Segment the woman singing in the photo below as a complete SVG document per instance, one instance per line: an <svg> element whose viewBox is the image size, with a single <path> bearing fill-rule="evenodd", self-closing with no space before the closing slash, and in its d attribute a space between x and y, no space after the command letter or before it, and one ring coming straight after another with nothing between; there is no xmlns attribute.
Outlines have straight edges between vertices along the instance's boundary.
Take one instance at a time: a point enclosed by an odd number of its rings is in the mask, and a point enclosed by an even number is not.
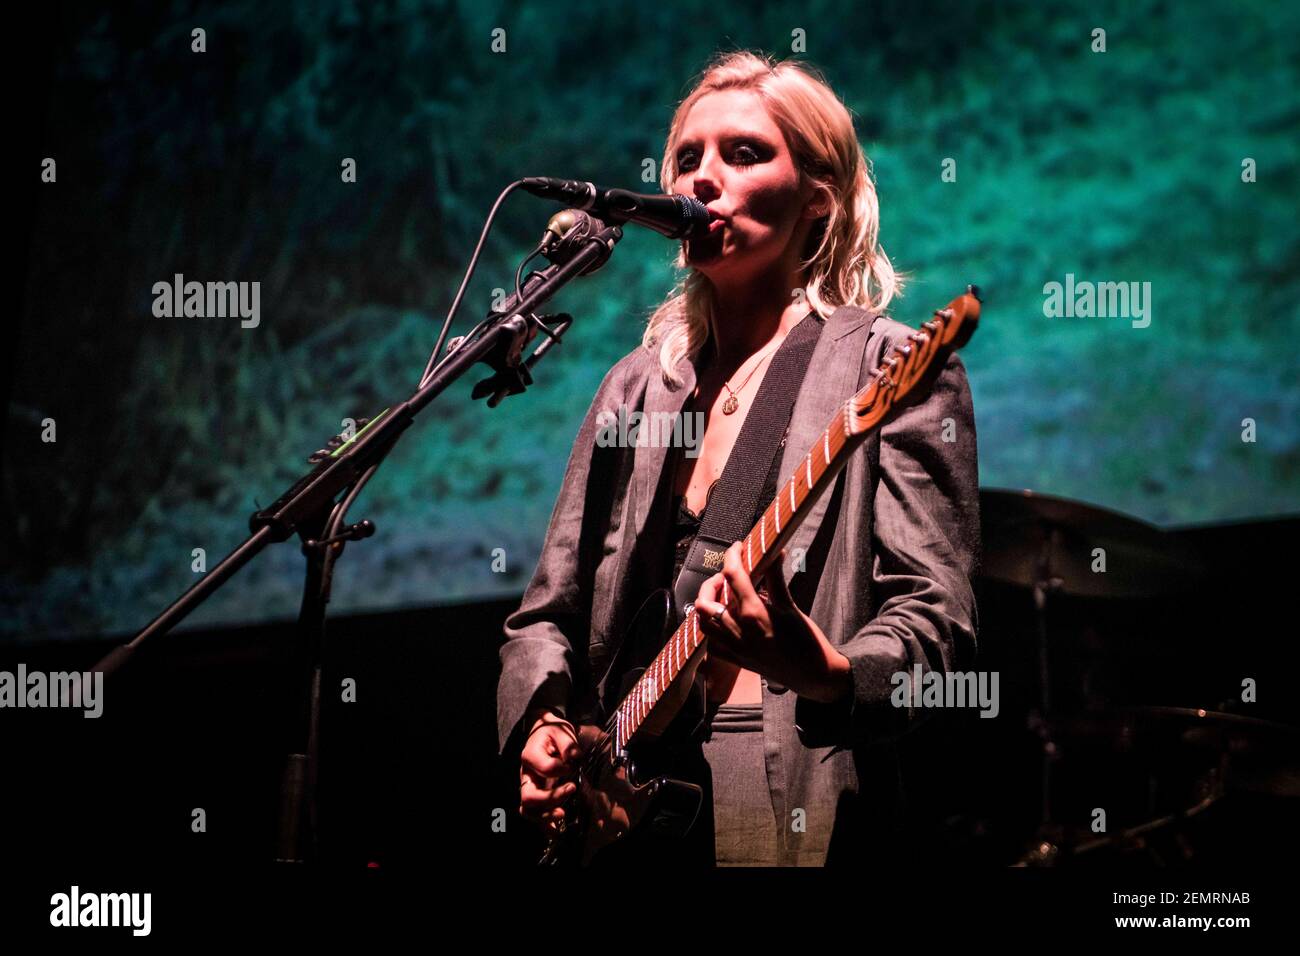
<svg viewBox="0 0 1300 956"><path fill-rule="evenodd" d="M641 600L655 588L671 587L777 350L801 322L821 325L786 431L787 462L799 463L840 405L862 386L889 349L913 330L881 314L900 284L878 241L878 198L848 110L817 72L806 65L735 52L716 59L674 113L664 153L662 188L698 198L713 217L708 235L682 244L683 282L650 319L642 343L607 372L578 434L536 570L519 609L506 620L498 701L499 742L503 752L520 746L520 812L545 827L557 827L574 784L563 780L578 754L578 730L603 670ZM716 865L868 864L907 843L907 816L895 747L920 714L891 702L894 674L967 669L975 652L976 609L970 580L979 546L976 438L970 393L962 361L953 353L924 401L901 412L857 450L787 546L788 555L758 583L749 578L735 544L694 602L709 643L700 675L707 689L706 738L697 744L705 817L692 831ZM628 411L701 413L706 426L695 457L678 448L606 447L595 440L599 414ZM772 500L783 450L777 447L759 512Z"/></svg>

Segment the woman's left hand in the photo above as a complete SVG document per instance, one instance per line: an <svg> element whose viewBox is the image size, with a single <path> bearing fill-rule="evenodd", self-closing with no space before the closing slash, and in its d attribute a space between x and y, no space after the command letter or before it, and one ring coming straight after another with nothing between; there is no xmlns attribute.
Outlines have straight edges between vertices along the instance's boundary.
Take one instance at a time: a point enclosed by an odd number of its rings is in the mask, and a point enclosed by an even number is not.
<svg viewBox="0 0 1300 956"><path fill-rule="evenodd" d="M740 542L736 542L725 552L723 570L704 582L694 603L701 627L709 639L707 653L755 672L807 698L830 703L853 692L849 660L835 650L818 625L795 605L782 572L786 557L785 549L764 577L765 594L758 592L744 567Z"/></svg>

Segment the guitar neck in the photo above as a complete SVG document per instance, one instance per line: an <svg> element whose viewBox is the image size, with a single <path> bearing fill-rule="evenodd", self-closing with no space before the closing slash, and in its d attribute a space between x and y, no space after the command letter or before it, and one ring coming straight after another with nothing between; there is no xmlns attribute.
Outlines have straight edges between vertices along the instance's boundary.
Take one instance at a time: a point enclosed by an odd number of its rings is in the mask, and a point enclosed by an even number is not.
<svg viewBox="0 0 1300 956"><path fill-rule="evenodd" d="M751 579L761 580L826 488L831 484L857 448L897 410L905 398L925 392L950 352L967 341L978 319L979 305L973 286L900 344L894 346L870 377L869 384L844 403L796 469L780 487L762 516L741 542L741 560ZM614 754L620 754L650 717L669 686L687 669L706 641L693 604L688 605L681 624L616 709L612 722Z"/></svg>

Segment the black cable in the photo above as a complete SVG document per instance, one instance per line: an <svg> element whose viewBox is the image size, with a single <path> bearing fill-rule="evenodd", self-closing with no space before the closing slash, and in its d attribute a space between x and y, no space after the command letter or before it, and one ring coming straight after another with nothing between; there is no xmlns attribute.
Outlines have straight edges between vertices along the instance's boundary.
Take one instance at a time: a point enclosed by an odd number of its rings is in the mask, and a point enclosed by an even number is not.
<svg viewBox="0 0 1300 956"><path fill-rule="evenodd" d="M326 523L323 537L327 539L336 537L340 532L347 512L364 486L373 476L382 462L382 459L371 464L346 491L344 497L336 502ZM325 545L322 569L322 581L328 581L335 561L342 548L336 549L332 545Z"/></svg>
<svg viewBox="0 0 1300 956"><path fill-rule="evenodd" d="M440 357L446 337L475 269L486 239L491 229L500 207L508 195L522 185L522 180L517 180L505 188L498 196L489 213L457 293L446 317L435 347L427 363L420 381L421 389L427 383L432 373L445 359ZM458 348L462 347L484 323L481 322L463 338Z"/></svg>
<svg viewBox="0 0 1300 956"><path fill-rule="evenodd" d="M520 262L515 274L515 282L514 289L517 301L522 300L521 279L523 270L527 263L537 256L542 252L543 246L544 245L540 244Z"/></svg>

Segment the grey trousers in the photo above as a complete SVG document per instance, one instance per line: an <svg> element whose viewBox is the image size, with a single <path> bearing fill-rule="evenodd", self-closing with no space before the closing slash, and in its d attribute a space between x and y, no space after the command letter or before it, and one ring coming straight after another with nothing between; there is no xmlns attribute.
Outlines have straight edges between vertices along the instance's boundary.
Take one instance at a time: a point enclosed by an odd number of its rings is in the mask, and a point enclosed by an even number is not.
<svg viewBox="0 0 1300 956"><path fill-rule="evenodd" d="M734 705L722 704L714 715L711 726L711 739L703 743L703 755L712 772L715 856L717 866L776 866L778 861L777 824L770 798L763 749L762 704Z"/></svg>

